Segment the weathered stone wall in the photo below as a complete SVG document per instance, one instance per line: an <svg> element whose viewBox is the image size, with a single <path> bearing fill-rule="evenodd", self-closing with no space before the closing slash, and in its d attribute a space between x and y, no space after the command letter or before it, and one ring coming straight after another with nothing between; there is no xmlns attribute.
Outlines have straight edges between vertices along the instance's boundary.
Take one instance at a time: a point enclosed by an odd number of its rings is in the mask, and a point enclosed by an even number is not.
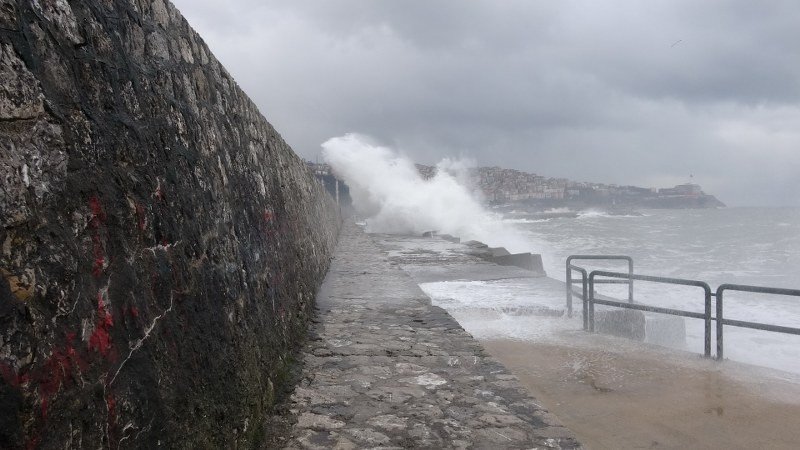
<svg viewBox="0 0 800 450"><path fill-rule="evenodd" d="M0 429L0 448L31 447L197 447L248 446L264 438L263 421L286 377L292 348L305 331L315 292L327 268L340 223L332 200L171 4L162 0L0 0Z"/></svg>

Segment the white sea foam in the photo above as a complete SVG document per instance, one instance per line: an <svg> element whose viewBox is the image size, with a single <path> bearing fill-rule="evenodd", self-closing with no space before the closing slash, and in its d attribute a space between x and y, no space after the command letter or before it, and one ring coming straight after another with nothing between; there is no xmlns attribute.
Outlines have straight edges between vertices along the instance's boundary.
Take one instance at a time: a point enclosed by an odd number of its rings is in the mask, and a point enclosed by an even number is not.
<svg viewBox="0 0 800 450"><path fill-rule="evenodd" d="M544 211L546 213L569 213L573 212L570 208L566 207L560 207L556 208L550 208Z"/></svg>
<svg viewBox="0 0 800 450"><path fill-rule="evenodd" d="M578 213L578 218L581 219L606 218L627 218L644 217L648 215L637 214L633 215L629 214L610 214L606 212L602 211L594 210L586 210Z"/></svg>
<svg viewBox="0 0 800 450"><path fill-rule="evenodd" d="M546 222L552 219L531 219L517 218L515 219L503 219L504 224L505 223L514 224L526 224Z"/></svg>
<svg viewBox="0 0 800 450"><path fill-rule="evenodd" d="M504 246L511 252L533 251L537 246L513 227L486 211L466 183L466 173L469 163L462 160L445 159L438 164L436 174L430 179L423 179L411 160L386 147L370 143L369 138L355 134L349 134L331 139L322 144L324 158L331 166L334 172L348 184L355 209L367 219L367 230L373 232L417 234L432 230L459 236L462 240L477 239L491 246Z"/></svg>

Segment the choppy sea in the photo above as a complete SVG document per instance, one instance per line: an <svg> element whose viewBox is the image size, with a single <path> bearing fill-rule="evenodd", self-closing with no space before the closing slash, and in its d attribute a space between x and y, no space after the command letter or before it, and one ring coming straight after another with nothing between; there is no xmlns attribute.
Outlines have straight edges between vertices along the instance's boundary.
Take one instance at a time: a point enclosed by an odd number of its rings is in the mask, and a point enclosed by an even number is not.
<svg viewBox="0 0 800 450"><path fill-rule="evenodd" d="M497 212L501 220L516 227L530 241L531 251L542 254L548 276L565 281L565 259L571 254L621 254L633 257L636 273L641 274L706 281L714 290L721 283L731 283L800 289L800 208L725 208L701 210L644 210L634 214L612 215L600 212L582 212L576 217L543 218L523 209ZM434 301L454 313L457 319L471 321L464 326L478 337L494 337L530 340L547 339L551 330L576 327L580 322L566 319L536 320L503 312L531 303L563 304L564 299L537 292L531 284L520 280L428 282L420 285ZM730 359L752 364L800 373L800 336L795 336L726 326L725 331L725 356ZM725 295L725 314L728 318L800 328L800 297L731 293ZM699 312L704 310L703 295L695 289L636 281L634 295L636 302ZM703 324L701 320L686 319L686 341L678 346L690 352L701 353L703 346ZM496 305L496 313L489 317L459 317L459 310L475 306ZM607 285L596 288L599 293L620 298L626 298L628 287ZM624 270L622 265L580 264L590 269Z"/></svg>

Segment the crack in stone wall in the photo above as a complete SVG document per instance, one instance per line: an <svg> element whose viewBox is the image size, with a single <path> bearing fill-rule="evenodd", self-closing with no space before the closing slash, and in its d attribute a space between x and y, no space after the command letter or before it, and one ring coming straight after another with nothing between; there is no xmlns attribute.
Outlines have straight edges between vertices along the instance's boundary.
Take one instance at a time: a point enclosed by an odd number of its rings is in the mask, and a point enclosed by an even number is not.
<svg viewBox="0 0 800 450"><path fill-rule="evenodd" d="M265 418L282 391L292 353L305 332L315 292L327 269L341 222L336 207L329 196L173 6L164 0L0 0L0 448L83 446L104 447L211 447L256 445L265 438Z"/></svg>

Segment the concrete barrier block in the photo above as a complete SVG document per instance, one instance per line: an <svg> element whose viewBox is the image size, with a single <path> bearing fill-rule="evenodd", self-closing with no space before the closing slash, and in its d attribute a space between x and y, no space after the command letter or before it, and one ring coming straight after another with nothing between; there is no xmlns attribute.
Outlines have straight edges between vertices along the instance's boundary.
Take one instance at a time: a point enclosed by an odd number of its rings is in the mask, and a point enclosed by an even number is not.
<svg viewBox="0 0 800 450"><path fill-rule="evenodd" d="M646 319L645 328L645 342L672 347L682 347L686 342L686 332L685 319L682 317L650 313L645 314Z"/></svg>
<svg viewBox="0 0 800 450"><path fill-rule="evenodd" d="M511 254L492 257L491 260L497 264L507 266L514 266L522 268L544 276L546 275L545 271L543 267L542 259L540 254L522 253Z"/></svg>
<svg viewBox="0 0 800 450"><path fill-rule="evenodd" d="M628 309L613 309L609 310L595 311L595 331L600 333L642 341L645 341L645 335L646 321L644 313L640 311Z"/></svg>
<svg viewBox="0 0 800 450"><path fill-rule="evenodd" d="M654 344L672 347L679 347L685 344L686 329L684 319L680 317L653 313L646 313L638 310L622 309L595 311L595 331L602 333L646 342Z"/></svg>

